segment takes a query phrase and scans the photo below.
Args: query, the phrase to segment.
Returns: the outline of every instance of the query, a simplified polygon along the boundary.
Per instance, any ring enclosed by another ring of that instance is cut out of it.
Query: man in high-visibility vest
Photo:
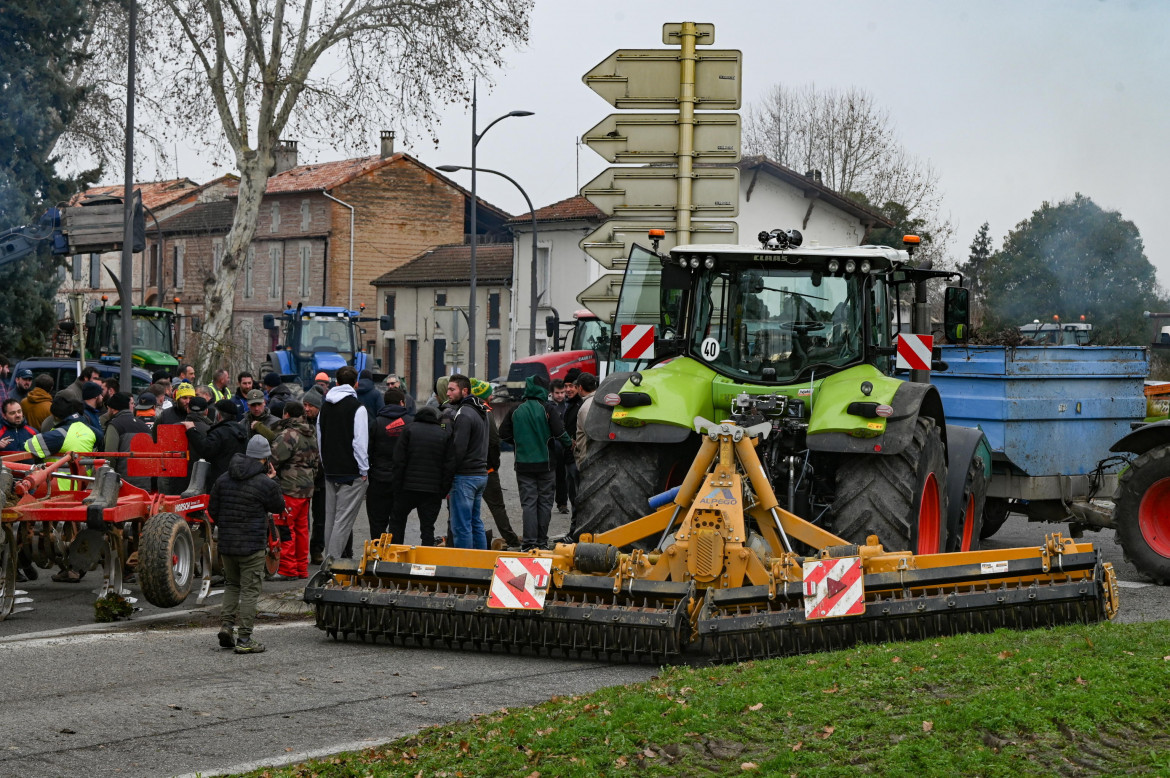
[[[56,455],[74,452],[91,452],[95,450],[97,438],[93,430],[83,419],[81,404],[66,397],[56,397],[50,410],[54,417],[60,420],[51,430],[38,434],[25,443],[24,450],[41,459],[47,459]],[[71,569],[64,563],[61,570],[52,577],[52,581],[75,583],[81,581],[82,573]],[[61,492],[81,489],[83,483],[67,478],[57,478],[57,487]]]

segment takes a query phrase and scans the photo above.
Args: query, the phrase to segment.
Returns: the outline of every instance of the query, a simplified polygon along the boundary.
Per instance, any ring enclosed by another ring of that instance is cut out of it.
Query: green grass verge
[[[604,689],[586,696],[557,698],[532,708],[495,712],[469,721],[433,727],[383,747],[250,775],[337,778],[344,776],[590,776],[605,775],[720,776],[733,774],[842,776],[868,774],[885,776],[1170,775],[1170,622],[976,634],[915,643],[888,644],[739,665],[665,668],[648,683]]]

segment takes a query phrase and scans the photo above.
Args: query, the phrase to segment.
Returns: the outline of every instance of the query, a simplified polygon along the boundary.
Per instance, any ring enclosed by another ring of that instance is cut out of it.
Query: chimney
[[[805,172],[805,177],[819,184],[823,183],[823,176],[821,171],[817,170],[809,170]]]
[[[386,159],[394,155],[394,151],[395,132],[392,130],[382,130],[380,133],[380,158]]]
[[[292,140],[280,140],[275,146],[273,152],[274,163],[272,175],[277,175],[298,166],[298,141]]]

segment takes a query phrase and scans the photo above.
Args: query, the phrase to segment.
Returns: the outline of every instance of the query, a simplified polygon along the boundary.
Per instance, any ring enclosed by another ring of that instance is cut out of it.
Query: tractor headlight
[[[700,258],[696,255],[692,255],[689,262],[691,269],[698,269],[700,262]]]
[[[688,267],[687,257],[683,256],[679,256],[679,266],[684,269]]]
[[[713,269],[715,265],[715,257],[712,255],[708,255],[704,262],[704,267],[709,270]]]
[[[850,259],[845,262],[845,272],[851,274],[855,272],[857,266],[855,260]]]
[[[840,267],[840,262],[836,259],[830,259],[827,264],[827,268],[830,273],[837,273]]]
[[[863,274],[868,274],[871,268],[871,263],[867,260],[862,260],[860,265],[860,269]]]

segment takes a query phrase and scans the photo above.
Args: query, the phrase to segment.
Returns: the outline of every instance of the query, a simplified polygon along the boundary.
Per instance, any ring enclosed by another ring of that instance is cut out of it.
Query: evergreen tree
[[[92,6],[85,0],[5,0],[0,5],[0,231],[33,224],[41,211],[66,200],[84,184],[97,180],[97,170],[72,179],[59,175],[53,149],[84,95],[84,90],[71,85],[65,74],[83,62],[80,44],[88,30],[88,14]],[[42,351],[46,335],[52,331],[56,318],[52,301],[58,285],[57,261],[44,249],[36,255],[0,268],[0,352],[21,356]]]
[[[1003,248],[989,259],[983,281],[988,323],[993,328],[1015,326],[1038,319],[1048,322],[1055,314],[1063,321],[1076,321],[1083,315],[1094,327],[1094,341],[1103,344],[1140,344],[1148,342],[1149,325],[1142,312],[1159,306],[1159,291],[1154,267],[1146,257],[1138,227],[1115,211],[1106,211],[1079,192],[1074,198],[1055,205],[1046,202],[1006,237]]]

